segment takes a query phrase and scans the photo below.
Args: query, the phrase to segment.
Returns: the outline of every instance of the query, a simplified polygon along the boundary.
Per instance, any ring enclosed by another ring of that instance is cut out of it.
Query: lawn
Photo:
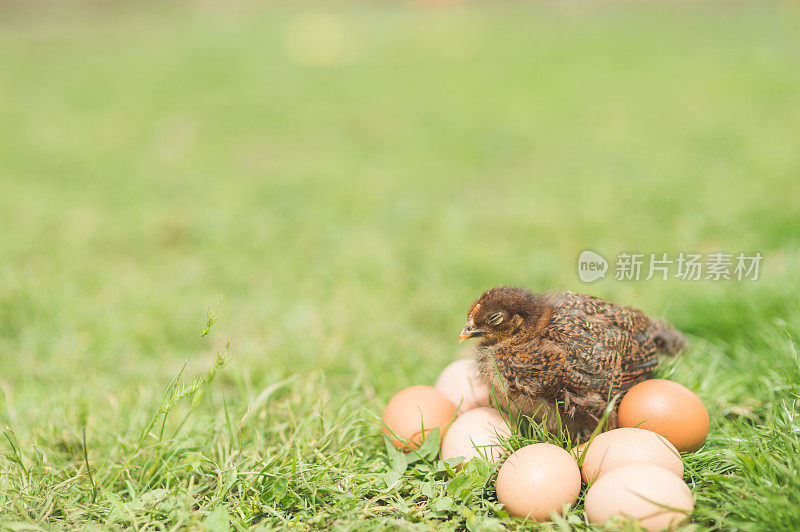
[[[686,480],[696,496],[695,529],[800,530],[800,308],[797,273],[800,266],[800,11],[791,3],[556,3],[478,2],[437,7],[400,3],[207,3],[1,3],[0,14],[0,418],[0,526],[14,529],[91,527],[144,529],[227,528],[453,529],[536,528],[498,512],[489,469],[472,468],[453,481],[432,457],[393,475],[376,417],[396,390],[429,382],[460,352],[456,342],[468,305],[485,289],[498,284],[585,291],[668,318],[689,336],[691,348],[658,372],[695,390],[709,409],[712,431],[703,449],[686,458]],[[758,281],[614,280],[617,253],[719,253],[763,254]],[[585,248],[599,252],[612,262],[608,277],[589,285],[578,280],[576,259]],[[558,526],[588,529],[580,502]]]

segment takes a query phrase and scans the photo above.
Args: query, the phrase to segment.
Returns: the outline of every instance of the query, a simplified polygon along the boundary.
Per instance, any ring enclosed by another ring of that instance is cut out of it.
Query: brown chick
[[[659,364],[657,353],[672,355],[685,348],[687,343],[683,335],[665,321],[650,319],[638,309],[608,302],[589,295],[569,292],[561,294],[534,294],[525,289],[513,287],[496,287],[483,293],[469,309],[466,323],[458,342],[471,338],[479,339],[477,358],[481,375],[504,405],[540,420],[545,418],[550,429],[557,427],[557,416],[573,437],[584,437],[596,428],[610,401],[617,394],[621,396],[635,384],[647,379]],[[616,409],[613,410],[606,429],[616,428]]]

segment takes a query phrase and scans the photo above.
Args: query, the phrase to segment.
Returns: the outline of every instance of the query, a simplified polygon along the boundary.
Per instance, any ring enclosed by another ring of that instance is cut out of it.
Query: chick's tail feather
[[[688,347],[688,342],[684,336],[668,322],[664,320],[653,320],[652,324],[653,340],[658,350],[663,353],[669,355],[674,355]]]

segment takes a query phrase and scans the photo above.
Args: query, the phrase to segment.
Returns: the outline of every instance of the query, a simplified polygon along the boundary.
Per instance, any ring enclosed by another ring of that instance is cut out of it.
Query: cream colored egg
[[[511,454],[500,468],[496,483],[497,499],[503,504],[510,515],[538,521],[551,520],[553,514],[562,514],[565,507],[568,508],[574,504],[580,491],[581,479],[576,460],[570,453],[559,447],[548,443],[539,443],[524,447]]]
[[[585,452],[581,471],[584,482],[589,482],[614,468],[633,463],[649,463],[663,467],[679,477],[683,476],[684,467],[679,452],[668,440],[653,432],[636,428],[619,428],[597,435],[591,442]]]
[[[647,530],[656,531],[676,526],[685,520],[694,509],[693,497],[688,487],[682,480],[667,469],[649,463],[635,463],[616,468],[603,475],[588,490],[584,505],[588,519],[593,523],[603,523],[615,516],[636,520]]]
[[[416,447],[432,429],[439,428],[443,435],[455,416],[456,407],[442,392],[433,387],[425,385],[419,385],[406,388],[395,395],[388,403],[383,415],[383,420],[386,425],[383,429],[386,434],[390,436],[395,446],[406,451]],[[401,438],[412,441],[406,443],[394,437],[392,432]]]
[[[468,461],[477,456],[482,456],[490,461],[496,461],[505,455],[506,451],[499,441],[510,436],[511,432],[506,421],[498,410],[488,407],[479,407],[468,411],[457,418],[451,425],[442,441],[441,454],[443,460],[458,457],[464,457],[464,461]]]
[[[489,406],[489,387],[481,381],[475,360],[463,359],[453,362],[444,368],[436,382],[435,387],[444,393],[453,403],[457,405],[459,414],[480,406]]]

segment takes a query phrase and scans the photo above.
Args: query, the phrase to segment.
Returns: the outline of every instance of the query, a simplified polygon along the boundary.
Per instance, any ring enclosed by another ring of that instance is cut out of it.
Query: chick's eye
[[[491,324],[492,325],[498,325],[503,321],[504,317],[502,313],[498,312],[491,315],[487,318],[487,323]]]

